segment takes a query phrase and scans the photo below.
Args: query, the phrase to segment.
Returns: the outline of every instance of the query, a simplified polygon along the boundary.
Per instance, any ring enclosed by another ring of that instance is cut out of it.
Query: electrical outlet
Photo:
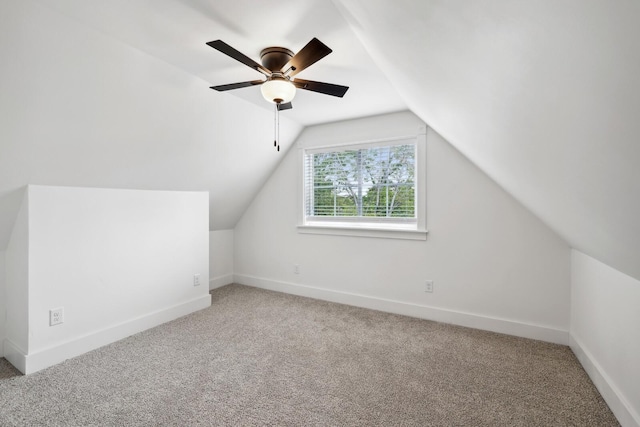
[[[432,293],[434,285],[433,280],[426,280],[425,283],[425,292],[430,293]]]
[[[300,274],[300,266],[297,264],[295,264],[294,267],[294,274]]]
[[[193,279],[193,285],[195,286],[199,286],[200,284],[200,274],[194,274]]]
[[[58,325],[63,323],[64,321],[64,309],[65,308],[61,307],[59,308],[51,309],[50,312],[50,326]]]

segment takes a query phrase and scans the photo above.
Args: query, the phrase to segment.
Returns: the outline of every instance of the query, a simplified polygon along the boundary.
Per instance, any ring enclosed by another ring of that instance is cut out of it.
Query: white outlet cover
[[[434,285],[433,280],[429,280],[425,281],[425,292],[432,293]]]
[[[64,323],[64,309],[65,308],[61,307],[59,308],[51,309],[50,312],[50,326],[54,326],[57,325]]]
[[[194,274],[194,286],[199,286],[200,284],[200,274]]]

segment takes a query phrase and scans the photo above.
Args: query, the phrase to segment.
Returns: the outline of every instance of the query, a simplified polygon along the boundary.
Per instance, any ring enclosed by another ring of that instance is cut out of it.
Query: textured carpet
[[[212,307],[112,344],[31,375],[21,376],[2,359],[0,370],[0,426],[179,426],[202,425],[440,426],[612,426],[619,425],[568,347],[330,303],[232,284],[212,292]]]

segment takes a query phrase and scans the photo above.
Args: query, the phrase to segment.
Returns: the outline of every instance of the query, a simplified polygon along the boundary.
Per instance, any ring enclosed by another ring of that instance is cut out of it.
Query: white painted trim
[[[589,351],[585,347],[578,338],[571,334],[569,335],[570,347],[588,375],[620,423],[624,427],[640,427],[640,416],[629,402]]]
[[[323,300],[419,318],[516,336],[565,345],[569,344],[569,335],[568,331],[503,319],[439,308],[339,291],[266,279],[247,275],[235,274],[234,279],[235,283],[281,292]]]
[[[210,279],[209,284],[209,290],[211,290],[219,288],[233,283],[234,275],[232,274],[227,274],[225,275],[217,276]]]
[[[330,144],[315,145],[312,147],[303,147],[299,146],[299,148],[304,149],[307,154],[325,153],[329,151],[356,150],[364,146],[371,147],[392,146],[413,144],[420,133],[418,134],[408,134],[404,136],[398,136],[386,138],[380,138],[351,142],[341,142]],[[422,134],[426,134],[426,127],[421,126],[418,130]]]
[[[30,374],[98,348],[151,328],[208,307],[212,304],[210,295],[206,294],[186,302],[153,312],[89,334],[59,344],[27,355],[21,354],[21,359],[13,361],[7,358],[17,369],[26,374]]]
[[[26,358],[25,356],[26,352],[21,349],[14,343],[6,337],[3,341],[4,357],[8,361],[21,372],[25,373],[26,367]]]
[[[310,153],[326,152],[332,149],[338,149],[342,148],[347,149],[356,149],[363,145],[373,146],[398,145],[404,141],[409,140],[414,141],[418,135],[426,135],[427,127],[424,125],[418,127],[417,133],[408,133],[399,135],[380,138],[363,139],[354,141],[343,141],[335,143],[310,145],[296,141],[296,147],[300,150],[304,150]]]
[[[320,234],[327,235],[350,236],[399,239],[414,240],[426,240],[428,231],[424,230],[420,230],[398,229],[386,228],[348,227],[332,226],[323,224],[321,225],[310,225],[297,225],[298,232],[304,234]]]
[[[298,191],[299,199],[297,232],[303,234],[327,235],[410,240],[427,240],[426,204],[427,196],[426,172],[427,156],[427,127],[424,123],[417,127],[417,134],[379,138],[348,142],[344,141],[335,144],[315,146],[302,146],[299,141],[297,145],[299,149],[297,154],[298,170]],[[305,216],[305,191],[304,158],[307,153],[325,152],[337,149],[371,147],[400,144],[408,141],[416,145],[416,175],[415,179],[417,204],[416,205],[416,217],[412,228],[405,228],[407,224],[400,219],[396,222],[388,221],[385,225],[386,218],[369,218],[362,222],[351,218],[328,217],[323,219],[315,218],[309,221]]]

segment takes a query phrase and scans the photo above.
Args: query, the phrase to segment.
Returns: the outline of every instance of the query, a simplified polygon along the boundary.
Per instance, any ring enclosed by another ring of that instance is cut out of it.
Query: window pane
[[[415,144],[349,150],[308,154],[306,160],[306,173],[305,184],[308,196],[306,210],[307,214],[312,216],[398,218],[415,218]]]

